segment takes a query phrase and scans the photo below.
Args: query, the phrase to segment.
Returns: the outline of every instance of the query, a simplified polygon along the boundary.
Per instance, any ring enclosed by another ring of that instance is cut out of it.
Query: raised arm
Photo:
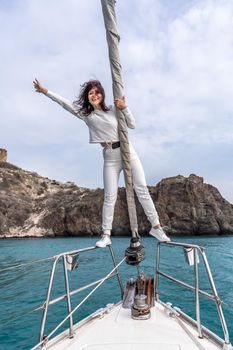
[[[115,99],[114,101],[115,107],[121,109],[125,117],[126,123],[129,128],[134,129],[135,127],[135,120],[131,112],[127,106],[126,104],[125,97],[121,98],[123,99]]]
[[[42,93],[46,96],[50,98],[54,101],[58,103],[60,105],[65,109],[77,117],[83,120],[84,118],[80,114],[77,107],[74,103],[67,99],[57,94],[50,91],[46,88],[43,87],[37,79],[36,78],[33,82],[36,92]]]
[[[34,87],[36,91],[37,92],[46,94],[48,91],[48,89],[43,87],[42,86],[39,81],[35,78],[34,82],[33,80]]]

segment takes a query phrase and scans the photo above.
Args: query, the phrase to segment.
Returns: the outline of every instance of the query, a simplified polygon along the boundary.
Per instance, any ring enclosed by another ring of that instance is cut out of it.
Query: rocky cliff
[[[0,162],[0,237],[24,237],[28,236],[39,237],[95,235],[101,233],[101,215],[103,199],[103,190],[83,188],[77,186],[72,183],[62,183],[42,177],[35,173],[26,171],[6,162]],[[179,176],[164,179],[155,186],[149,188],[153,200],[159,213],[162,224],[168,226],[170,235],[233,234],[233,206],[222,197],[216,188],[203,182],[203,178],[193,175],[187,177]],[[120,187],[115,212],[113,235],[126,235],[130,234],[125,194],[125,189]],[[148,233],[150,226],[138,201],[137,208],[140,233]]]

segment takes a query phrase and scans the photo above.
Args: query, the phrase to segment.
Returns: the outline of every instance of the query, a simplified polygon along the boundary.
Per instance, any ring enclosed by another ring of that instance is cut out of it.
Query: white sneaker
[[[106,234],[103,234],[100,240],[95,243],[96,247],[102,248],[107,246],[112,244],[111,243],[110,235]]]
[[[149,233],[151,235],[156,238],[160,241],[163,242],[167,242],[172,240],[167,236],[162,228],[163,227],[160,227],[156,228],[152,227]]]

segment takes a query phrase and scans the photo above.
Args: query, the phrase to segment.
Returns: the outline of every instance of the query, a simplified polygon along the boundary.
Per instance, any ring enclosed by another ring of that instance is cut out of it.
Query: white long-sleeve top
[[[91,112],[88,116],[82,116],[78,111],[78,107],[74,103],[67,99],[62,97],[55,93],[48,91],[45,95],[62,106],[65,109],[77,117],[85,122],[89,129],[89,143],[96,143],[115,142],[119,141],[118,130],[118,124],[114,108],[110,105],[110,110],[106,112],[102,110],[95,110]],[[132,129],[135,128],[135,120],[132,114],[128,108],[125,108],[123,111],[125,118],[127,126]]]

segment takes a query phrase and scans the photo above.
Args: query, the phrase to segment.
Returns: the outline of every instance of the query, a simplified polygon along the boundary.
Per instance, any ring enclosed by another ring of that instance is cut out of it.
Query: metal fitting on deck
[[[127,264],[132,265],[134,266],[139,264],[141,261],[145,259],[145,249],[143,245],[141,245],[140,239],[136,237],[133,237],[131,240],[130,245],[125,251],[125,255]]]
[[[131,315],[133,319],[138,320],[145,320],[150,318],[151,316],[150,308],[146,302],[147,296],[143,294],[137,294],[134,299],[134,303],[131,308]]]

